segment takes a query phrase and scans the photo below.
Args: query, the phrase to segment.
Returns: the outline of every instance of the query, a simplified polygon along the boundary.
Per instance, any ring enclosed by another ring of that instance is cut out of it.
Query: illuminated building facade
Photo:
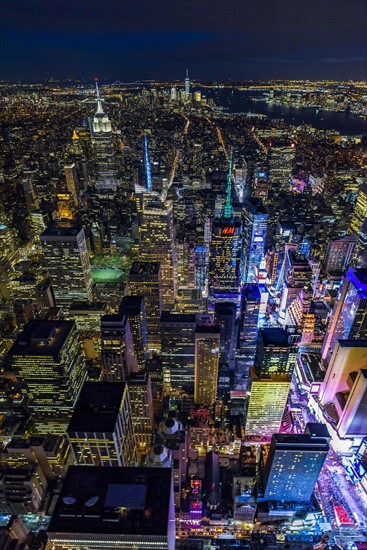
[[[243,204],[243,231],[241,261],[241,279],[246,284],[254,283],[265,277],[265,246],[267,230],[268,215],[260,199],[253,198],[251,199],[246,199]]]
[[[131,415],[136,441],[138,461],[142,454],[144,454],[149,450],[154,424],[152,388],[149,373],[145,370],[135,373],[131,373],[130,378],[127,383],[130,400],[130,407]]]
[[[367,184],[363,183],[360,187],[355,207],[350,226],[350,230],[358,236],[362,228],[364,222],[367,217]]]
[[[195,373],[194,396],[195,403],[200,404],[213,405],[217,397],[218,375],[220,348],[220,327],[213,325],[197,325],[195,335]]]
[[[222,294],[227,300],[229,295],[238,295],[239,291],[240,277],[241,230],[241,222],[224,219],[214,220],[212,227],[212,239],[210,245],[209,274],[209,292],[212,299],[219,299]]]
[[[255,355],[258,336],[258,327],[260,312],[261,297],[259,288],[257,284],[249,284],[244,287],[243,294],[240,334],[240,347],[241,353],[249,357],[253,358]]]
[[[365,437],[367,433],[366,416],[367,418],[367,369],[363,368],[357,374],[349,393],[337,426],[337,430],[340,437]]]
[[[367,269],[359,269],[349,268],[343,282],[336,302],[333,309],[326,335],[324,341],[322,351],[322,358],[329,364],[337,340],[354,340],[367,338]]]
[[[145,310],[145,302],[143,296],[124,296],[120,306],[120,310],[128,319],[133,342],[134,351],[137,361],[138,370],[143,370],[145,367],[147,344],[147,326]]]
[[[161,266],[162,288],[162,300],[164,310],[173,310],[177,288],[177,267],[173,220],[173,206],[172,201],[163,201],[157,194],[142,194],[143,203],[139,226],[139,234],[140,242],[139,259],[142,261],[160,262]]]
[[[64,166],[64,170],[66,179],[67,188],[69,192],[72,196],[74,204],[74,206],[78,206],[78,184],[79,186],[75,163],[71,163]]]
[[[329,362],[325,377],[320,390],[319,397],[321,403],[325,404],[330,403],[334,403],[340,415],[342,411],[339,405],[339,401],[338,397],[347,394],[350,390],[353,383],[351,375],[364,368],[367,363],[367,341],[363,340],[337,340],[332,356]],[[340,403],[345,402],[345,397]]]
[[[72,302],[77,301],[92,301],[92,283],[91,268],[88,253],[86,238],[83,228],[62,228],[53,226],[48,228],[41,234],[40,238],[43,252],[47,268],[50,276],[57,305],[68,305]]]
[[[289,192],[290,188],[290,182],[295,154],[295,143],[282,143],[270,142],[268,150],[268,163],[269,183],[272,190]]]
[[[75,407],[74,412],[67,429],[67,435],[75,462],[79,464],[98,466],[134,466],[136,462],[136,445],[131,413],[128,389],[126,383],[100,382],[85,382]]]
[[[110,191],[114,192],[117,188],[117,174],[115,156],[115,152],[113,140],[111,123],[107,115],[104,113],[100,96],[97,81],[96,86],[97,94],[96,98],[97,104],[97,110],[94,115],[93,122],[92,141],[94,146],[95,154],[96,180],[96,185],[97,191],[106,192]]]
[[[134,550],[175,550],[175,523],[172,472],[169,468],[139,468],[70,466],[64,482],[47,532],[48,541],[45,550],[82,550],[87,548],[91,550],[134,548]],[[81,509],[85,510],[82,516]]]
[[[259,334],[255,359],[255,367],[257,372],[260,377],[277,374],[292,376],[295,364],[297,353],[295,346],[291,342],[288,333],[285,329],[279,328],[263,328],[259,330]]]
[[[328,453],[329,449],[328,439],[307,434],[278,434],[272,434],[272,439],[264,473],[265,492],[264,496],[265,500],[288,501],[309,501]]]
[[[36,433],[53,433],[60,434],[64,433],[73,410],[81,388],[86,377],[86,370],[85,359],[79,341],[75,321],[51,321],[35,320],[28,323],[9,351],[7,359],[10,367],[18,379],[24,382],[29,402],[29,406]]]
[[[144,299],[147,331],[147,344],[149,349],[154,350],[160,350],[161,346],[160,329],[159,322],[162,309],[162,290],[161,267],[159,262],[138,262],[133,262],[129,275],[129,294],[136,296],[143,295]]]
[[[130,373],[137,370],[137,358],[134,352],[134,346],[129,321],[120,306],[118,313],[105,315],[101,317],[101,332],[102,354],[102,359],[104,370],[103,376],[104,380],[112,382],[124,381],[129,377]]]
[[[273,375],[260,380],[254,377],[252,381],[245,428],[246,435],[267,435],[279,432],[288,397],[290,386],[290,381],[288,376],[284,375]]]
[[[350,264],[356,244],[357,239],[355,235],[348,235],[329,242],[323,263],[325,272],[331,272],[335,271],[344,273]]]
[[[193,395],[194,391],[195,338],[196,314],[188,314],[174,313],[163,311],[160,320],[160,324],[162,351],[161,355],[162,359],[163,378],[164,390],[167,395],[173,392],[184,392]]]

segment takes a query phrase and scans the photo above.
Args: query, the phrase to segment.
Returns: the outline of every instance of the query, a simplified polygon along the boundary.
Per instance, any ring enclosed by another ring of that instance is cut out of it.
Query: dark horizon
[[[125,82],[154,79],[168,81],[181,78],[188,66],[192,78],[202,81],[291,79],[304,80],[366,80],[367,47],[366,30],[367,4],[358,0],[352,0],[345,4],[338,0],[304,2],[300,0],[252,1],[227,0],[225,6],[218,0],[186,1],[174,3],[167,0],[116,1],[94,2],[58,0],[49,5],[42,0],[5,0],[2,4],[0,49],[1,79],[7,80],[80,79],[89,80],[90,75],[98,74],[103,79],[120,79]]]

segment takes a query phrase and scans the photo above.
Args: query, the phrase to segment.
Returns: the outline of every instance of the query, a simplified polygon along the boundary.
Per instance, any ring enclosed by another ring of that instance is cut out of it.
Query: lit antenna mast
[[[145,162],[146,178],[146,184],[148,191],[152,191],[152,181],[151,168],[149,152],[148,145],[148,139],[146,134],[144,134],[144,158]]]
[[[228,219],[232,218],[231,194],[232,186],[232,148],[230,151],[229,167],[227,179],[227,189],[226,200],[224,210],[224,218]]]
[[[96,93],[97,109],[96,114],[104,114],[101,97],[100,98],[100,93],[98,85],[98,79],[96,76],[95,80],[96,86]]]

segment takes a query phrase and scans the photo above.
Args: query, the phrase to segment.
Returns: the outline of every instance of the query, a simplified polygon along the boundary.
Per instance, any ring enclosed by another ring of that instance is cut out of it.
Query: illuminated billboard
[[[222,228],[222,235],[234,235],[235,228],[230,226],[227,226]]]

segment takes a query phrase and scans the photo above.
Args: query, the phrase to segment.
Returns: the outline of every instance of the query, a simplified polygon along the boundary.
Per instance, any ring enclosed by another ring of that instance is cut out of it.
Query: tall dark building
[[[97,466],[134,466],[136,462],[136,443],[131,414],[129,394],[127,384],[118,382],[86,382],[83,387],[67,430],[67,435],[74,458],[76,463]]]
[[[117,314],[102,315],[101,320],[101,331],[102,353],[102,358],[104,370],[104,379],[110,381],[123,381],[129,378],[130,373],[137,370],[137,357],[134,352],[134,345],[128,318],[123,312],[121,306]]]
[[[290,181],[292,173],[293,162],[295,155],[295,143],[290,142],[273,141],[269,143],[268,154],[268,160],[269,182],[272,190],[288,192],[290,189]]]
[[[167,395],[173,392],[185,392],[192,396],[194,392],[195,339],[196,315],[190,314],[171,313],[163,310],[160,320],[162,350],[162,362],[164,390]]]
[[[292,376],[296,360],[297,350],[290,340],[287,330],[279,328],[263,328],[259,330],[259,335],[255,359],[255,367],[257,372],[261,377],[276,374],[282,374]]]
[[[261,295],[257,283],[244,286],[243,295],[240,332],[240,349],[242,354],[251,358],[254,359],[258,337],[258,327],[260,312]]]
[[[169,550],[175,550],[175,524],[172,471],[164,468],[144,468],[69,466],[47,533],[47,550],[72,550],[86,548],[93,550],[102,550],[106,548],[122,548]]]
[[[132,295],[143,295],[144,299],[147,328],[147,336],[148,348],[151,350],[156,350],[160,351],[161,345],[159,321],[162,310],[162,290],[161,267],[159,262],[138,262],[133,262],[129,275],[129,293]]]
[[[269,453],[264,472],[265,500],[292,501],[309,501],[323,465],[327,456],[329,449],[328,437],[320,437],[307,434],[273,434]]]
[[[215,320],[221,326],[220,351],[221,353],[220,358],[221,362],[226,362],[231,363],[234,359],[237,340],[237,331],[238,327],[236,323],[236,314],[237,308],[235,303],[231,302],[219,302],[215,304],[214,313]]]
[[[145,302],[143,296],[125,296],[121,302],[120,311],[128,318],[133,342],[134,350],[137,360],[138,370],[143,370],[145,367],[147,344],[147,326],[145,310]]]

